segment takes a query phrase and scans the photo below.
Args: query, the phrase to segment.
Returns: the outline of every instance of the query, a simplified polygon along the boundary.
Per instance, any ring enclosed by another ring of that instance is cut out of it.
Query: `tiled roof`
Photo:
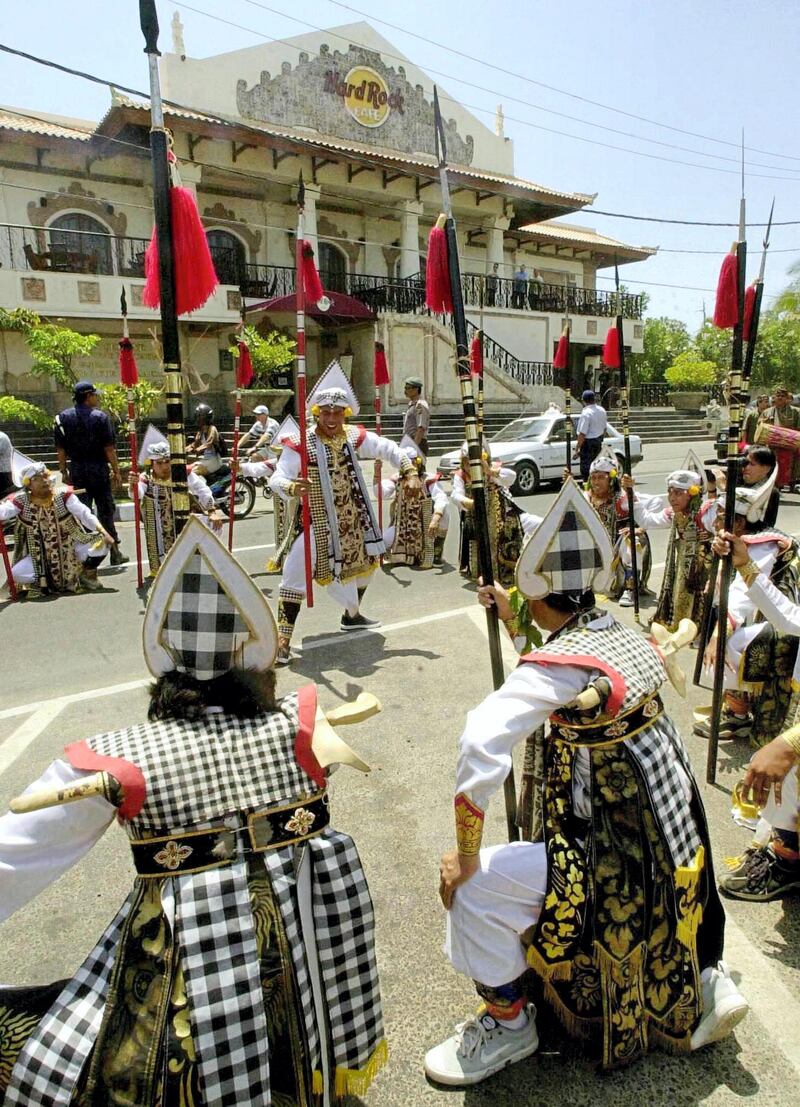
[[[533,239],[557,241],[567,244],[584,244],[606,252],[612,252],[616,249],[629,252],[634,251],[646,256],[656,253],[657,248],[646,246],[632,246],[599,233],[589,228],[548,221],[530,224],[520,227],[517,232]]]
[[[28,115],[20,111],[0,107],[0,129],[21,133],[39,135],[46,137],[52,137],[90,141],[92,137],[91,124],[84,130],[54,122],[42,116]]]
[[[247,120],[171,107],[165,104],[165,116],[260,132],[267,136],[322,149],[366,157],[381,163],[400,165],[437,172],[437,163],[433,156],[423,153],[407,155],[355,142],[345,142],[321,135],[317,131],[285,127],[252,120]],[[449,167],[451,177],[472,181],[503,185],[523,193],[532,193],[556,201],[563,200],[573,207],[581,207],[594,201],[594,195],[559,191],[525,179],[498,174],[470,167],[453,165]],[[115,108],[125,108],[149,113],[149,104],[128,98],[115,91],[112,106],[97,128],[100,130]]]

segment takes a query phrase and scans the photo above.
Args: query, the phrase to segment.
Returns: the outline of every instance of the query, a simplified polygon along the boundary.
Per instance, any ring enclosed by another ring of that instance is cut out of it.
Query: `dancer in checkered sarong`
[[[450,513],[449,496],[442,487],[440,473],[428,474],[424,471],[425,458],[409,435],[400,441],[400,446],[415,466],[422,482],[423,495],[415,498],[398,494],[401,477],[381,480],[383,502],[390,505],[390,523],[382,533],[387,552],[387,561],[391,564],[404,564],[423,569],[429,569],[443,564],[443,552],[449,524]]]
[[[358,400],[336,361],[325,372],[307,398],[310,412],[317,422],[307,433],[308,480],[301,479],[300,439],[284,439],[284,448],[269,484],[274,493],[285,498],[308,495],[311,518],[310,536],[303,535],[300,512],[295,525],[295,536],[284,561],[278,608],[279,646],[277,663],[289,664],[292,635],[306,591],[305,566],[305,541],[310,542],[313,577],[344,609],[339,629],[346,631],[378,628],[380,623],[361,614],[360,605],[371,576],[385,550],[359,461],[368,459],[387,461],[400,470],[404,495],[421,496],[421,483],[410,460],[397,444],[360,426],[345,426],[347,415],[359,413]]]
[[[102,1105],[156,1107],[330,1107],[348,1095],[362,1096],[386,1058],[373,936],[373,904],[354,842],[330,824],[326,767],[335,761],[367,770],[317,710],[314,685],[276,700],[273,665],[277,646],[276,623],[261,592],[217,537],[192,515],[153,582],[144,622],[145,659],[156,680],[150,690],[149,721],[72,744],[0,821],[0,921],[11,915],[78,861],[118,817],[128,835],[137,876],[132,890],[73,979],[44,989],[0,989],[0,1097],[5,1107]]]
[[[538,1036],[526,989],[528,970],[534,970],[545,1000],[570,1033],[598,1044],[605,1067],[623,1065],[657,1044],[676,1050],[696,1049],[727,1034],[749,1009],[721,962],[724,918],[714,884],[705,816],[683,743],[658,694],[668,674],[663,657],[640,635],[595,606],[594,587],[606,587],[613,551],[601,522],[570,479],[525,547],[516,570],[517,588],[527,599],[527,615],[550,635],[543,646],[526,655],[504,684],[469,714],[461,742],[455,789],[456,850],[442,857],[439,893],[448,912],[446,950],[455,968],[475,981],[486,1008],[457,1027],[455,1035],[427,1053],[424,1068],[431,1079],[450,1085],[473,1084],[537,1050]],[[514,747],[549,719],[540,799],[543,840],[481,848],[485,809],[508,773]],[[484,607],[493,604],[515,638],[519,630],[505,591],[497,587],[479,590]],[[674,674],[676,662],[664,651]]]

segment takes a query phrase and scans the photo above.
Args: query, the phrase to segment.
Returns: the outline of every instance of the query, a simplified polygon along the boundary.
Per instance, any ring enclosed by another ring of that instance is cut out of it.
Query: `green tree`
[[[100,341],[100,336],[92,334],[84,335],[58,323],[50,323],[31,326],[25,333],[25,341],[28,346],[32,360],[31,371],[37,375],[50,377],[63,388],[70,389],[76,382],[77,378],[72,366],[74,358],[89,355]]]
[[[671,390],[682,391],[700,391],[714,384],[717,380],[719,375],[717,367],[714,362],[699,359],[694,351],[687,350],[676,357],[665,373],[665,379],[670,386]]]
[[[731,359],[732,341],[732,331],[716,328],[711,321],[707,320],[699,330],[692,341],[691,346],[696,360],[713,362],[717,369],[720,377],[729,371]]]
[[[800,386],[800,316],[780,315],[771,311],[763,315],[760,321],[752,371],[752,384],[757,387],[765,387],[770,390],[780,383],[784,383],[790,386]]]
[[[102,408],[120,423],[127,418],[127,388],[120,384],[112,384],[99,387]],[[150,382],[145,380],[141,380],[132,388],[137,419],[144,419],[154,410],[163,394],[163,389],[158,388]]]
[[[32,327],[41,325],[41,318],[34,312],[24,308],[8,309],[0,307],[0,330],[14,331],[23,333],[27,333]]]
[[[645,319],[643,339],[643,350],[638,368],[638,376],[640,381],[663,381],[667,369],[679,355],[689,349],[691,341],[686,325],[682,321],[665,317]]]
[[[0,399],[0,424],[5,424],[13,422],[30,422],[40,430],[47,430],[52,425],[52,417],[39,407],[26,401],[18,399],[11,395],[2,395]]]
[[[296,341],[274,330],[263,337],[253,326],[245,326],[244,331],[244,339],[249,347],[254,373],[254,385],[268,386],[271,382],[271,374],[292,364],[295,357]],[[238,347],[232,340],[230,350],[234,357],[239,357]]]

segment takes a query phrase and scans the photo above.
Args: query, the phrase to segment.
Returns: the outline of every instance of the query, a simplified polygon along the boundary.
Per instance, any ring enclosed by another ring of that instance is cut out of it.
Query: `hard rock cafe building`
[[[190,57],[177,16],[173,24],[173,49],[160,63],[167,113],[183,183],[195,191],[221,285],[204,309],[180,321],[187,392],[203,393],[224,410],[234,383],[228,339],[239,321],[241,297],[262,334],[276,329],[293,335],[294,316],[284,299],[293,293],[298,177],[305,183],[305,233],[316,249],[321,276],[334,307],[308,321],[308,367],[311,380],[338,354],[369,411],[371,406],[374,341],[384,341],[392,378],[384,403],[388,411],[404,407],[402,379],[411,373],[422,377],[434,413],[459,408],[450,329],[423,308],[427,235],[441,208],[434,145],[432,82],[365,22],[202,59]],[[111,106],[99,123],[0,109],[0,307],[23,307],[102,338],[92,355],[77,365],[78,375],[115,381],[120,293],[124,286],[140,372],[158,381],[157,314],[141,306],[143,260],[153,221],[147,105],[112,91]],[[464,294],[470,330],[482,324],[485,336],[487,409],[511,414],[553,398],[552,355],[565,318],[572,320],[572,388],[599,383],[600,350],[616,305],[612,293],[596,289],[597,270],[646,259],[654,250],[630,246],[568,222],[569,214],[589,208],[595,197],[544,186],[515,172],[513,142],[504,136],[501,108],[493,130],[440,90],[446,128],[453,208],[458,230]],[[21,335],[0,330],[1,389],[54,409],[63,400],[47,379],[33,375]],[[626,348],[642,350],[641,298],[622,295]]]

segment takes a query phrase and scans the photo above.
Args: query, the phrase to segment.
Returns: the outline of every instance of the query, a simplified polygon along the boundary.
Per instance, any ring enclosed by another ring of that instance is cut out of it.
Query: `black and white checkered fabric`
[[[210,714],[198,721],[156,721],[96,736],[86,741],[89,748],[101,755],[124,758],[135,763],[144,775],[147,792],[143,809],[127,826],[133,837],[189,829],[229,813],[283,803],[318,791],[318,786],[296,763],[294,748],[298,723],[298,697],[294,692],[280,701],[279,711],[247,720],[223,714]]]
[[[652,800],[654,810],[675,865],[684,865],[691,861],[701,840],[694,825],[683,785],[682,768],[697,791],[683,742],[668,715],[662,714],[653,725],[622,741],[638,765]],[[619,711],[626,711],[655,693],[666,682],[666,673],[658,653],[640,634],[616,621],[605,613],[596,627],[587,625],[567,631],[542,647],[542,653],[596,658],[623,676],[627,688]],[[536,650],[529,657],[535,662]]]
[[[132,893],[75,975],[64,988],[52,1008],[42,1019],[22,1050],[13,1069],[4,1101],[5,1107],[66,1107],[70,1104],[77,1081],[88,1058],[102,1021],[109,982],[114,964],[114,955],[135,893]]]
[[[539,573],[547,578],[551,584],[550,591],[580,593],[589,590],[603,565],[601,553],[592,534],[573,510],[566,510],[558,530],[538,569]]]
[[[246,861],[227,868],[181,876],[173,880],[176,901],[175,942],[180,947],[186,989],[191,1012],[192,1034],[206,1104],[270,1104],[267,1018],[262,994],[261,973],[247,879]]]
[[[175,658],[179,671],[192,674],[201,680],[211,679],[229,671],[237,653],[250,637],[250,632],[243,618],[235,608],[206,561],[198,552],[189,561],[179,579],[177,588],[172,597],[162,632],[162,643]]]
[[[363,1068],[384,1036],[374,937],[374,911],[366,879],[355,844],[348,835],[329,829],[324,835],[309,841],[308,846],[313,862],[312,896],[319,958],[327,1004],[333,1055],[336,1067],[354,1070]]]

